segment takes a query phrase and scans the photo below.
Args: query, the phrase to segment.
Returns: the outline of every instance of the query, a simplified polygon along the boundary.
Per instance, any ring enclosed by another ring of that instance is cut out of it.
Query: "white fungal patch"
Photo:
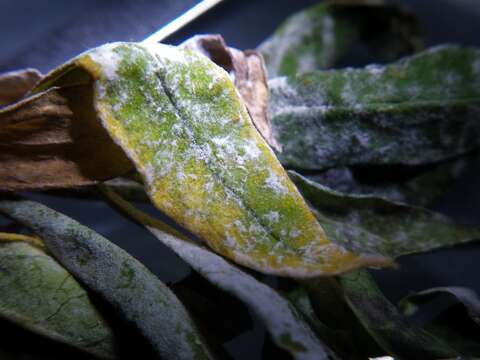
[[[271,211],[264,215],[264,217],[271,223],[269,224],[273,224],[278,223],[280,218],[280,214],[276,211]]]
[[[375,64],[371,64],[366,67],[366,69],[370,74],[375,76],[379,76],[383,74],[385,70],[385,67]]]
[[[265,182],[265,186],[271,190],[278,194],[283,194],[281,195],[288,193],[288,188],[284,185],[281,177],[275,173],[272,169],[268,169],[270,175],[266,178]]]
[[[89,53],[91,60],[101,66],[102,71],[102,75],[108,80],[112,81],[117,79],[117,72],[119,64],[122,60],[122,56],[118,54],[114,49],[118,47],[118,43],[110,43],[112,44],[107,44],[96,50]]]

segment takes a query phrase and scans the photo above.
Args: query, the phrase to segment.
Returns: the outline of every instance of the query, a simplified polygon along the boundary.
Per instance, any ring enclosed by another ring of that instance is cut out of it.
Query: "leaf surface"
[[[32,332],[56,341],[61,342],[101,358],[108,359],[116,358],[114,339],[114,335],[110,326],[101,315],[91,301],[88,294],[78,282],[57,262],[44,252],[24,242],[12,242],[6,243],[0,242],[0,318],[5,319]]]
[[[454,46],[439,46],[386,66],[371,65],[365,68],[322,71],[291,77],[283,77],[270,80],[270,113],[274,136],[283,149],[279,157],[284,166],[304,169],[319,170],[354,165],[422,165],[446,160],[478,148],[480,136],[478,117],[480,97],[480,53],[479,49]]]
[[[415,16],[404,9],[391,5],[385,5],[383,1],[354,0],[350,1],[328,1],[311,7],[292,15],[281,24],[272,36],[262,43],[258,49],[265,59],[270,78],[301,73],[330,68],[342,63],[345,57],[363,58],[364,62],[368,63],[382,61],[391,61],[412,53],[420,49],[422,45],[420,27]],[[355,56],[351,55],[353,50],[357,50]],[[373,54],[369,58],[367,54]]]
[[[349,195],[334,191],[326,187],[311,181],[290,170],[290,176],[304,196],[316,211],[316,215],[326,232],[329,239],[355,251],[362,251],[382,254],[394,258],[405,255],[432,250],[441,247],[450,246],[480,239],[480,230],[476,228],[463,227],[455,224],[448,218],[440,214],[421,208],[393,202],[378,197],[366,195]]]
[[[234,85],[226,72],[204,56],[192,51],[159,44],[147,46],[134,43],[112,43],[89,51],[45,77],[36,91],[43,91],[54,86],[63,86],[90,76],[94,91],[93,104],[104,128],[132,161],[143,178],[147,192],[155,206],[194,234],[205,240],[212,249],[238,263],[266,273],[297,277],[306,277],[335,274],[370,265],[389,266],[392,260],[369,254],[354,254],[328,241],[322,229],[271,150],[252,124],[248,113]]]
[[[140,263],[121,249],[103,237],[70,218],[36,202],[24,200],[5,200],[0,202],[0,212],[28,227],[42,237],[48,250],[59,260],[66,269],[89,288],[103,298],[125,319],[132,324],[151,344],[159,356],[169,359],[208,359],[212,358],[187,311],[169,288],[161,282]]]
[[[104,188],[104,192],[113,203],[117,207],[128,216],[146,227],[155,237],[172,250],[195,270],[213,284],[236,297],[249,306],[264,323],[277,346],[287,351],[296,359],[337,359],[336,355],[324,344],[317,338],[307,323],[302,319],[302,315],[291,305],[289,301],[273,289],[257,280],[253,277],[201,245],[187,239],[175,236],[175,232],[168,225],[164,224],[135,208],[109,188]]]

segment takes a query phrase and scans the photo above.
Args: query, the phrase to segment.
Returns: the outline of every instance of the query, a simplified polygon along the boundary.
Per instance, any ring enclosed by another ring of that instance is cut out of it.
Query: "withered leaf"
[[[42,75],[37,69],[23,69],[25,70],[14,71],[0,74],[0,106],[7,105],[19,100],[30,92],[42,77]]]
[[[94,184],[126,173],[133,167],[123,152],[110,138],[97,119],[93,106],[93,96],[91,86],[78,85],[60,88],[54,87],[39,93],[13,105],[0,110],[0,178],[0,190],[15,190],[61,188]]]

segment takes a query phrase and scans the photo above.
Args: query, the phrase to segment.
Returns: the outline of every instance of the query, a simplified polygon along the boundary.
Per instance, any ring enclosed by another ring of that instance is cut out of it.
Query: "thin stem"
[[[44,245],[40,238],[21,234],[15,233],[0,232],[0,241],[9,242],[26,242],[42,249],[44,248]]]

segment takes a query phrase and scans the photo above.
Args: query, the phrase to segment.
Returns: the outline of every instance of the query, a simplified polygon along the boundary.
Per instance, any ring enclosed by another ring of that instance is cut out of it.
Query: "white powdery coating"
[[[284,185],[283,180],[279,175],[275,173],[272,169],[268,169],[270,175],[266,178],[265,182],[265,186],[273,191],[278,194],[287,194],[288,192],[288,188]]]
[[[111,43],[103,46],[98,50],[92,51],[89,55],[92,61],[96,63],[101,66],[102,71],[102,75],[108,80],[112,81],[117,79],[117,72],[119,64],[123,57],[113,50],[118,47],[118,43]]]
[[[176,238],[151,227],[147,227],[161,242],[172,249],[179,256],[207,279],[229,293],[237,297],[246,304],[262,319],[275,342],[293,355],[296,360],[320,360],[329,358],[326,351],[326,347],[319,341],[310,328],[300,317],[287,301],[274,290],[233,266],[219,256],[193,243]],[[305,349],[298,350],[291,346],[292,341]],[[286,343],[285,338],[289,339]]]
[[[280,214],[276,211],[271,211],[264,215],[264,217],[271,223],[269,224],[274,224],[279,222],[280,216]]]

